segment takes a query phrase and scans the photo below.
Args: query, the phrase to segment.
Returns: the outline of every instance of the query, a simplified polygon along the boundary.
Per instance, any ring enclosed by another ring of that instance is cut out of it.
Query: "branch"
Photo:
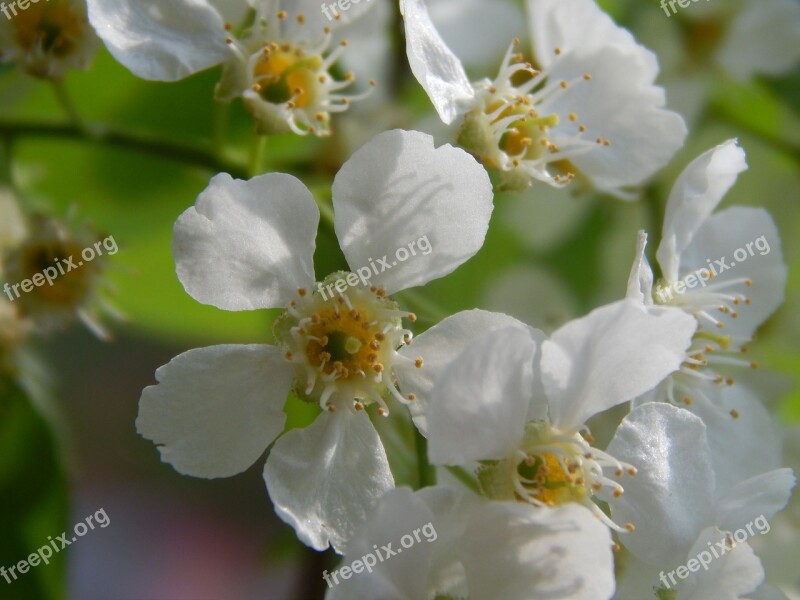
[[[205,144],[197,144],[178,142],[147,133],[136,132],[102,124],[88,124],[85,130],[76,124],[57,122],[26,120],[9,120],[0,118],[0,138],[11,140],[21,137],[47,137],[81,141],[115,147],[165,158],[170,160],[204,168],[213,172],[226,172],[237,178],[248,179],[247,165],[219,157],[213,149]]]

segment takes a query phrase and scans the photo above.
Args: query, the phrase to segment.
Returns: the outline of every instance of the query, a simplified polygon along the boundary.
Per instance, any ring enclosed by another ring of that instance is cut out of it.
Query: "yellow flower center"
[[[39,50],[60,58],[70,54],[76,47],[78,42],[85,33],[86,22],[83,16],[75,12],[69,4],[65,2],[48,4],[42,2],[30,5],[26,10],[19,10],[17,16],[13,18],[12,23],[16,30],[16,41],[27,52],[32,53]]]
[[[402,327],[402,317],[415,318],[413,314],[400,311],[396,303],[380,288],[357,285],[346,287],[343,292],[336,289],[334,284],[345,280],[349,274],[340,272],[332,275],[310,292],[304,289],[298,290],[298,297],[291,302],[286,313],[276,323],[275,331],[284,348],[286,360],[297,366],[296,388],[299,395],[307,400],[318,402],[322,408],[333,411],[343,407],[361,409],[367,404],[378,403],[382,414],[388,414],[384,399],[389,393],[405,404],[412,398],[400,396],[396,388],[391,368],[398,360],[410,360],[398,354],[397,349],[411,341],[412,332]],[[419,359],[416,366],[421,367],[423,362]]]
[[[289,45],[281,47],[276,44],[272,44],[263,49],[263,57],[253,68],[254,88],[265,101],[275,104],[292,102],[294,107],[303,108],[311,105],[315,102],[319,71],[323,61],[322,57],[318,55],[305,56],[299,49],[293,51]]]

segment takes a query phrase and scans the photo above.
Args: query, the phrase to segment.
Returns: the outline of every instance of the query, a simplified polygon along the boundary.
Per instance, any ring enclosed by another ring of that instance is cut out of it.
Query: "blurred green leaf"
[[[48,544],[48,536],[55,537],[66,530],[68,511],[68,495],[66,479],[52,432],[21,389],[10,381],[0,380],[0,501],[3,513],[0,534],[0,566],[8,568],[24,560],[38,548]],[[65,598],[63,587],[67,553],[54,553],[48,565],[39,564],[9,583],[0,579],[0,596],[17,600],[59,600]]]

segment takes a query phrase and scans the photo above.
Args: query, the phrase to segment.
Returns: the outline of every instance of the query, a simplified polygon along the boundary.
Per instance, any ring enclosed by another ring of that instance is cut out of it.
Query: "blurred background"
[[[277,312],[229,313],[194,302],[177,281],[171,249],[172,225],[217,171],[230,167],[244,178],[253,120],[239,102],[223,108],[212,101],[219,68],[168,85],[138,80],[101,48],[88,71],[69,71],[60,90],[10,64],[0,66],[0,185],[28,215],[39,214],[77,224],[93,242],[112,235],[120,250],[104,258],[94,289],[102,300],[94,316],[112,336],[104,341],[77,319],[45,335],[26,336],[13,368],[0,383],[0,564],[9,567],[89,515],[104,508],[111,525],[89,532],[45,567],[35,568],[10,585],[0,580],[0,598],[19,600],[190,600],[311,599],[324,597],[322,570],[336,565],[336,556],[309,551],[274,514],[261,475],[263,460],[235,478],[207,481],[182,476],[160,461],[155,445],[137,435],[134,424],[141,389],[155,383],[154,370],[187,349],[222,343],[273,342],[271,323]],[[779,73],[756,69],[735,72],[745,58],[731,58],[725,41],[746,4],[717,0],[695,3],[669,17],[656,1],[600,1],[601,6],[659,55],[669,105],[685,114],[691,128],[687,144],[634,202],[538,185],[523,194],[499,194],[487,242],[478,255],[453,274],[397,299],[420,315],[418,332],[456,311],[478,307],[508,312],[547,332],[603,303],[623,297],[639,228],[650,231],[654,251],[666,198],[677,175],[699,153],[737,136],[750,166],[722,203],[767,207],[779,226],[790,274],[785,303],[766,324],[752,350],[764,368],[757,373],[766,403],[786,427],[786,465],[800,470],[800,250],[800,75],[795,61]],[[394,1],[372,0],[385,5],[369,34],[383,40],[377,74],[378,92],[333,122],[334,136],[324,139],[288,135],[269,137],[264,156],[265,170],[295,173],[322,202],[329,202],[332,177],[352,152],[377,132],[396,127],[433,132],[440,143],[451,141],[407,67],[401,25]],[[437,24],[475,78],[493,76],[512,37],[527,38],[521,2],[497,0],[430,0]],[[800,599],[800,504],[795,500],[780,517],[762,557],[769,577],[793,599]],[[322,229],[317,240],[317,273],[329,273],[345,265],[331,231]],[[398,449],[393,467],[399,484],[415,484],[413,468],[404,463],[401,450],[410,430],[402,423],[385,438]],[[73,125],[77,113],[82,123],[114,128],[131,135],[99,141]],[[800,39],[796,26],[785,49],[765,30],[751,32],[778,55],[796,52]],[[290,428],[308,424],[315,412],[289,399]],[[742,53],[755,51],[746,44],[735,43]]]

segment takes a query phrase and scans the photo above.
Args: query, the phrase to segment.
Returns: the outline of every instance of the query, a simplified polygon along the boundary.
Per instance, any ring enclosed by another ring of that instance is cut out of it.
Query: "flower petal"
[[[673,282],[678,280],[681,255],[690,244],[698,231],[729,189],[735,183],[739,173],[743,172],[747,167],[743,150],[737,146],[737,140],[728,140],[698,157],[687,166],[677,180],[670,194],[667,204],[661,243],[657,251],[657,259],[667,280]]]
[[[333,186],[336,232],[351,270],[364,269],[372,276],[372,284],[383,286],[390,293],[423,284],[450,273],[477,252],[483,244],[492,210],[492,186],[485,169],[463,150],[447,145],[435,149],[432,136],[419,132],[395,130],[379,134],[355,153],[337,174]],[[370,265],[385,258],[387,265],[378,265],[369,273]]]
[[[295,429],[282,436],[272,448],[264,469],[264,479],[278,516],[293,527],[300,540],[317,550],[325,550],[329,544],[340,554],[358,524],[364,520],[368,511],[385,492],[395,486],[383,446],[366,413],[362,411],[354,414],[347,412],[321,413],[311,425],[304,429]]]
[[[733,531],[744,527],[747,523],[759,518],[769,520],[787,504],[796,481],[792,469],[784,468],[761,474],[739,483],[728,490],[715,501],[716,523],[722,528]]]
[[[587,127],[581,137],[596,146],[584,152],[577,151],[570,159],[581,173],[589,177],[595,187],[613,192],[627,186],[638,185],[665,165],[682,145],[687,133],[687,128],[681,116],[665,107],[665,95],[663,89],[643,79],[637,71],[634,58],[615,47],[607,47],[589,55],[565,54],[550,68],[550,80],[572,82],[562,94],[555,95],[553,101],[541,106],[541,111],[556,112],[564,125],[555,129],[564,132],[551,138],[557,146],[568,145],[571,137],[579,133],[579,123]],[[568,123],[569,113],[577,114],[578,122]],[[610,145],[593,144],[597,138],[610,141]],[[591,80],[582,79],[586,73],[590,74]]]
[[[417,399],[408,405],[415,424],[423,435],[427,435],[427,415],[433,387],[435,382],[446,369],[450,367],[456,358],[469,348],[473,347],[475,339],[485,333],[502,328],[515,327],[528,333],[539,347],[545,335],[506,315],[481,310],[461,311],[447,318],[415,338],[412,345],[401,348],[399,353],[410,360],[396,364],[394,370],[403,394],[414,393]],[[412,364],[417,357],[423,357],[423,368],[417,368]]]
[[[737,483],[781,466],[782,462],[782,438],[780,427],[763,405],[758,395],[738,381],[733,387],[717,390],[720,396],[719,405],[709,402],[695,402],[688,409],[702,419],[707,428],[707,437],[714,466],[717,494],[724,493]],[[738,417],[733,419],[728,411],[736,411]],[[724,410],[720,410],[719,406],[724,406]],[[706,394],[713,393],[710,389]]]
[[[613,47],[625,52],[635,61],[638,76],[646,83],[651,83],[658,73],[658,60],[653,52],[638,44],[629,31],[615,24],[611,18],[598,7],[594,0],[528,0],[527,4],[534,45],[534,53],[541,67],[548,67],[558,60],[554,51],[558,47],[562,56],[576,52],[584,56],[593,54],[607,47]]]
[[[438,31],[449,47],[467,67],[479,67],[489,70],[497,67],[514,35],[522,38],[525,20],[521,10],[516,4],[507,0],[498,0],[488,3],[483,0],[428,0],[430,16]]]
[[[428,452],[431,463],[459,465],[475,460],[499,460],[512,456],[522,439],[533,388],[533,361],[536,345],[528,333],[518,328],[501,328],[476,338],[473,342],[438,378],[432,391],[428,414]]]
[[[155,371],[158,385],[146,387],[142,393],[136,425],[138,432],[158,445],[162,460],[170,464],[180,473],[197,477],[210,478],[232,476],[250,467],[283,430],[285,419],[282,409],[294,375],[277,347],[263,345],[222,345],[186,351]]]
[[[431,569],[432,544],[420,535],[420,540],[404,550],[399,541],[416,530],[430,531],[429,522],[433,529],[432,534],[437,534],[434,516],[423,500],[406,487],[387,491],[347,545],[347,550],[341,565],[352,566],[355,560],[363,560],[370,554],[376,565],[369,568],[369,574],[339,580],[326,596],[327,600],[345,600],[402,599],[427,598],[428,577]],[[395,555],[386,558],[381,551],[386,543],[391,543]],[[340,577],[342,567],[338,567]]]
[[[553,424],[564,431],[577,430],[593,415],[634,398],[653,388],[668,375],[680,367],[696,327],[696,321],[680,309],[645,307],[633,300],[623,300],[592,311],[588,316],[572,321],[555,332],[542,348],[542,375]]]
[[[173,247],[177,273],[188,294],[200,302],[235,311],[282,307],[297,293],[297,289],[314,285],[313,258],[319,211],[308,189],[292,175],[273,173],[246,180],[235,180],[226,174],[216,175],[191,208],[187,209],[175,222]]]
[[[136,75],[146,80],[175,81],[220,63],[232,55],[225,41],[227,36],[221,15],[205,0],[172,0],[165,2],[158,0],[88,0],[89,19],[92,25],[114,58]]]
[[[647,234],[644,230],[640,230],[638,234],[636,255],[629,279],[626,297],[640,302],[644,305],[653,305],[652,291],[654,278],[652,269],[645,255],[645,251],[647,240]]]
[[[408,59],[412,72],[429,96],[443,122],[450,124],[460,114],[464,112],[469,104],[474,101],[475,93],[460,61],[446,45],[430,19],[424,0],[401,0],[400,5],[404,20]]]
[[[750,279],[752,286],[743,281],[737,284],[725,287],[724,294],[745,296],[751,303],[736,308],[737,315],[735,319],[726,314],[714,315],[726,325],[721,333],[746,339],[752,336],[756,330],[783,302],[788,270],[784,262],[778,230],[770,214],[762,208],[735,206],[711,215],[698,230],[694,238],[681,255],[679,275],[685,279],[687,275],[708,269],[710,264],[718,273],[709,284],[717,287],[733,280]],[[704,288],[686,289],[686,294],[702,293]],[[715,262],[725,257],[726,271]],[[697,278],[705,287],[705,281]]]
[[[470,598],[477,600],[527,600],[533,598],[546,598],[554,600],[605,600],[611,597],[615,588],[612,542],[609,530],[585,507],[573,504],[551,509],[541,509],[522,503],[491,502],[475,514],[462,544]]]
[[[795,0],[762,0],[758,2],[745,3],[741,12],[734,21],[717,54],[717,61],[736,78],[745,79],[755,74],[762,74],[776,76],[789,72],[800,59],[800,45],[796,42],[800,36],[800,6]]]
[[[610,455],[637,468],[638,474],[623,479],[624,494],[611,503],[613,518],[620,523],[632,522],[636,531],[620,535],[620,541],[641,560],[652,565],[680,564],[685,558],[687,551],[701,530],[711,519],[714,485],[714,476],[704,425],[700,419],[687,411],[665,403],[649,403],[634,409],[621,423],[607,450]]]
[[[761,562],[747,543],[736,543],[733,548],[718,558],[709,558],[706,569],[700,570],[700,566],[706,566],[705,562],[696,566],[696,574],[691,572],[685,582],[680,585],[678,597],[682,600],[739,600],[754,591],[764,579],[764,572]],[[709,527],[701,532],[688,554],[689,562],[694,559],[696,565],[702,552],[711,557],[709,549],[726,539],[726,535],[716,527]]]

